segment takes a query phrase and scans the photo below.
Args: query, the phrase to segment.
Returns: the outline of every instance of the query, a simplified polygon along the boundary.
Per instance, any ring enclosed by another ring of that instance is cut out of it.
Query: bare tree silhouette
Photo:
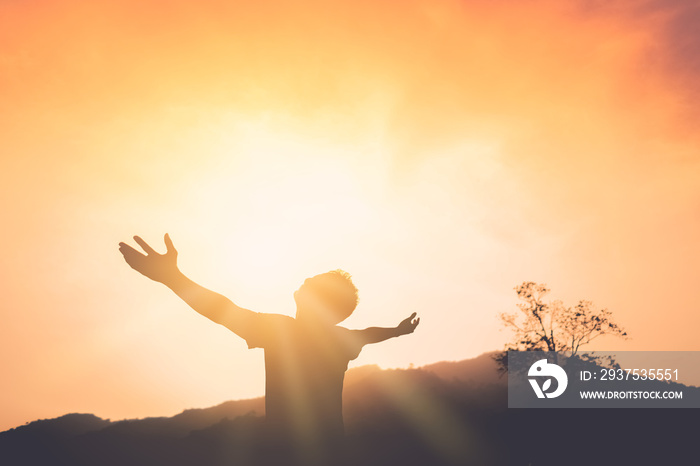
[[[627,339],[627,332],[613,320],[611,311],[605,308],[596,309],[591,301],[581,300],[574,306],[566,307],[561,300],[545,301],[544,297],[551,291],[545,284],[527,281],[514,288],[521,302],[516,312],[499,314],[499,318],[506,328],[513,331],[513,340],[505,346],[504,351],[494,356],[502,371],[507,370],[507,351],[551,351],[570,352],[574,357],[578,352],[580,347],[603,335],[614,335]]]

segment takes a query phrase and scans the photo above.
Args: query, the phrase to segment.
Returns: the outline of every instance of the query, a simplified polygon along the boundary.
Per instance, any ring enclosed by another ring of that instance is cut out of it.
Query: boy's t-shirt
[[[343,435],[342,406],[342,394],[344,375],[349,362],[358,356],[362,348],[356,331],[337,326],[320,328],[307,326],[292,317],[276,314],[254,313],[247,325],[244,337],[249,348],[263,348],[265,352],[266,391],[265,400],[267,424],[281,433],[314,439],[325,438],[335,438]]]

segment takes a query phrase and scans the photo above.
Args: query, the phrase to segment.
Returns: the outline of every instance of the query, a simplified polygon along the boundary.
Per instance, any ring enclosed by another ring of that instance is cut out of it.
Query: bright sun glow
[[[196,206],[201,221],[215,222],[217,228],[207,233],[207,243],[219,250],[217,260],[221,262],[219,272],[235,275],[241,287],[261,290],[268,286],[272,274],[286,283],[291,276],[298,282],[304,275],[320,267],[331,267],[339,249],[353,248],[346,241],[375,224],[385,203],[378,194],[382,173],[367,177],[362,174],[375,168],[377,153],[353,154],[361,148],[301,136],[297,133],[286,132],[260,122],[226,123],[219,128],[210,128],[209,133],[218,135],[213,142],[194,135],[188,146],[195,146],[217,160],[211,164],[215,169],[188,181],[187,202]],[[171,208],[171,203],[165,200],[163,208]]]

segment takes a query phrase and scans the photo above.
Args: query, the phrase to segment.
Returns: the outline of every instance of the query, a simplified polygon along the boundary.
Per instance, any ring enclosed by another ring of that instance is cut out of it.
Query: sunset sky
[[[503,347],[510,334],[500,330],[497,314],[516,309],[515,286],[526,280],[546,283],[568,305],[585,298],[611,310],[632,339],[599,339],[592,348],[607,350],[700,350],[700,106],[700,6],[694,1],[499,0],[317,1],[242,1],[20,0],[0,2],[0,240],[2,244],[0,320],[0,429],[71,412],[90,412],[105,418],[158,416],[264,394],[263,352],[195,313],[164,287],[137,274],[124,263],[116,244],[138,234],[162,251],[162,235],[168,231],[178,249],[181,269],[195,280],[256,311],[294,315],[293,292],[306,277],[338,267],[350,271],[360,291],[360,305],[344,326],[393,326],[414,311],[422,318],[416,334],[369,347],[351,365],[377,364],[386,368],[462,359]]]

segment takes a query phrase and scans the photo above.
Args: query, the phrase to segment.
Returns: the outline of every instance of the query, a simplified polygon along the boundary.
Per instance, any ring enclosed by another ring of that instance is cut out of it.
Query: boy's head
[[[346,319],[356,308],[358,301],[358,291],[347,272],[340,270],[334,270],[305,279],[303,285],[293,294],[297,305],[297,318],[305,320],[309,319],[334,325]]]

